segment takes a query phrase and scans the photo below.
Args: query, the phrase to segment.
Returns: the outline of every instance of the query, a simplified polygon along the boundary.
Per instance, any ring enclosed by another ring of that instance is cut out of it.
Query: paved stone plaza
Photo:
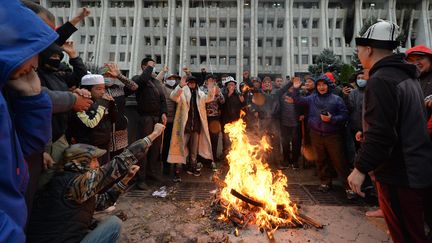
[[[178,184],[166,183],[166,190],[168,194],[165,198],[158,198],[150,195],[164,184],[152,185],[153,191],[145,191],[131,190],[120,198],[113,214],[123,211],[128,217],[124,224],[121,242],[265,242],[269,242],[266,234],[262,234],[256,226],[250,226],[246,229],[239,230],[239,236],[235,236],[232,227],[221,228],[216,226],[209,216],[211,212],[210,203],[213,196],[212,192],[215,187],[210,182],[211,172],[206,169],[201,177],[190,177],[185,175],[182,183]],[[340,201],[340,205],[331,205],[332,201],[323,201],[319,198],[316,200],[312,197],[316,201],[310,200],[300,205],[303,213],[325,225],[323,229],[308,228],[294,229],[278,229],[275,234],[275,242],[365,242],[369,243],[378,242],[390,242],[385,223],[382,218],[366,218],[363,214],[372,207],[362,203],[354,203],[350,205]],[[313,185],[318,183],[313,169],[295,171],[287,170],[286,172],[290,181],[293,185]],[[97,217],[105,217],[104,212]],[[186,187],[189,192],[183,191]],[[183,185],[195,185],[187,187]]]

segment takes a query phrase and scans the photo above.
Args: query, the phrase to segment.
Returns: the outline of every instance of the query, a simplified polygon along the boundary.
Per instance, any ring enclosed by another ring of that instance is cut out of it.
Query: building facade
[[[49,9],[56,17],[56,24],[61,25],[81,7],[89,6],[92,14],[83,21],[77,32],[72,36],[81,57],[88,63],[99,66],[109,62],[115,62],[130,76],[140,73],[140,60],[146,56],[153,57],[159,64],[155,67],[159,70],[166,64],[172,73],[177,72],[184,66],[188,66],[193,72],[198,72],[204,67],[212,73],[233,73],[240,79],[243,70],[250,70],[252,75],[263,74],[271,74],[292,75],[296,72],[304,72],[324,48],[329,48],[344,62],[349,63],[354,55],[354,40],[366,20],[379,18],[390,20],[400,25],[402,46],[408,48],[417,44],[432,46],[431,33],[431,5],[429,0],[273,0],[221,0],[217,1],[203,0],[122,0],[39,0],[41,4]]]

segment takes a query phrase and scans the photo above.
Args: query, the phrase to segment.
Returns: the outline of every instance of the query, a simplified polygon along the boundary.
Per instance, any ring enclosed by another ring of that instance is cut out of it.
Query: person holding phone
[[[350,188],[347,182],[347,178],[349,174],[348,163],[344,154],[342,133],[344,128],[344,124],[348,119],[348,112],[346,107],[342,98],[331,93],[330,85],[331,81],[327,76],[323,75],[317,79],[315,84],[316,88],[316,92],[306,97],[300,96],[299,91],[301,84],[300,78],[293,78],[294,95],[293,97],[295,104],[303,105],[308,107],[308,124],[310,128],[310,133],[312,145],[317,155],[316,162],[321,183],[319,190],[323,192],[328,192],[332,186],[332,178],[328,171],[329,166],[333,166],[341,179],[346,190],[347,199],[352,199],[356,197],[354,192]],[[332,164],[327,164],[331,161]]]

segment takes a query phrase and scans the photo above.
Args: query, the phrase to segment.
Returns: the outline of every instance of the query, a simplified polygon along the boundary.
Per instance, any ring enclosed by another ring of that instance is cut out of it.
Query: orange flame
[[[273,174],[268,164],[263,161],[260,155],[271,147],[267,140],[263,137],[258,145],[251,145],[245,131],[246,125],[241,117],[238,121],[225,125],[225,132],[229,134],[229,137],[232,143],[230,151],[227,157],[229,165],[229,170],[224,180],[227,185],[221,192],[221,198],[228,202],[227,212],[229,212],[229,208],[232,207],[241,212],[243,207],[249,207],[246,203],[231,194],[231,188],[250,198],[263,204],[255,215],[256,221],[252,222],[262,228],[274,231],[278,226],[288,224],[295,218],[296,220],[297,209],[296,205],[292,205],[289,194],[286,189],[288,179],[280,170]]]

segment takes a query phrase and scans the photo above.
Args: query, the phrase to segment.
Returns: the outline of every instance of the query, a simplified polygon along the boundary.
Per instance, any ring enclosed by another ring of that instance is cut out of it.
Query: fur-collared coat
[[[179,85],[170,93],[170,98],[177,103],[177,106],[175,116],[173,123],[173,128],[168,157],[168,163],[186,163],[186,159],[189,154],[188,148],[184,143],[184,132],[188,117],[188,113],[190,105],[191,91],[187,85],[181,88]],[[206,94],[198,88],[196,97],[197,99],[197,103],[201,124],[201,130],[199,138],[198,153],[200,156],[206,159],[213,160],[211,145],[206,112],[206,104],[214,100],[214,92],[212,91]]]

